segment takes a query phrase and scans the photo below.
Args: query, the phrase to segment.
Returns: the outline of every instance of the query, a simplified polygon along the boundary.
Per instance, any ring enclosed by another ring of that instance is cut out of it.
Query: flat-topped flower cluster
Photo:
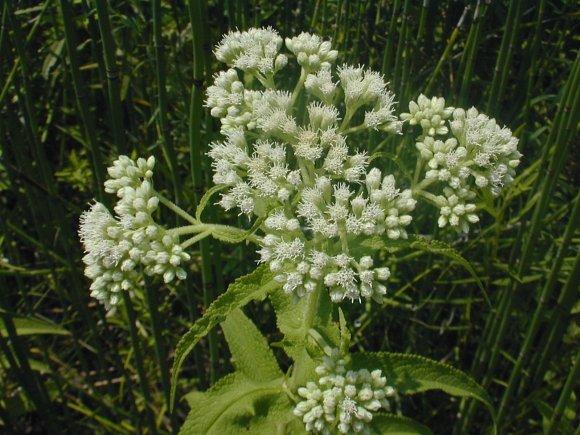
[[[386,292],[385,282],[390,273],[387,267],[376,268],[370,255],[352,255],[353,247],[366,237],[381,236],[391,239],[406,238],[417,199],[426,199],[440,209],[439,226],[448,225],[467,232],[470,224],[477,222],[474,186],[497,194],[500,188],[511,181],[518,162],[517,141],[506,128],[502,129],[492,120],[472,109],[468,111],[446,107],[444,99],[420,96],[417,102],[410,102],[410,113],[395,115],[395,98],[381,74],[360,66],[344,65],[334,68],[337,55],[330,42],[308,33],[284,40],[289,54],[282,53],[282,39],[274,29],[266,28],[226,34],[216,49],[216,57],[231,68],[216,74],[213,85],[208,88],[206,104],[214,117],[219,118],[224,140],[213,143],[209,152],[214,170],[214,182],[228,187],[218,203],[224,208],[263,219],[262,230],[266,233],[260,251],[261,261],[268,263],[286,292],[301,297],[321,286],[328,288],[333,301],[370,299],[381,301]],[[360,138],[360,131],[373,130],[389,134],[401,134],[404,121],[421,127],[422,133],[417,140],[420,168],[427,167],[425,179],[411,189],[400,189],[394,176],[369,167],[368,147]],[[294,59],[300,68],[300,75],[293,91],[276,89],[276,75]],[[436,182],[443,184],[438,196],[425,191]],[[454,136],[445,140],[439,139],[450,133]]]
[[[451,226],[468,233],[469,225],[479,221],[474,201],[478,192],[487,190],[494,196],[499,195],[503,186],[512,182],[515,175],[515,169],[520,163],[521,154],[517,149],[518,141],[507,127],[501,128],[494,120],[472,108],[466,111],[445,106],[445,101],[442,97],[429,99],[421,94],[416,102],[412,101],[409,105],[409,113],[402,113],[400,117],[411,125],[420,125],[423,133],[417,138],[416,147],[420,154],[420,163],[426,163],[424,180],[419,186],[425,188],[436,183],[441,187],[441,193],[435,197],[425,194],[418,189],[417,193],[422,194],[441,210],[438,222],[440,227]]]
[[[273,67],[258,71],[246,65],[277,64],[272,60],[284,55],[262,48],[266,40],[269,47],[281,49],[281,39],[273,29],[252,29],[247,32],[234,32],[225,36],[216,49],[216,57],[234,68],[218,73],[209,89],[206,103],[212,115],[220,119],[225,140],[212,144],[209,154],[213,161],[215,183],[230,186],[218,204],[227,210],[236,208],[242,213],[264,219],[262,228],[266,234],[260,251],[261,261],[268,262],[286,292],[302,297],[321,285],[328,287],[333,300],[373,298],[379,301],[386,292],[385,282],[390,273],[387,267],[374,268],[373,259],[368,255],[357,257],[351,254],[349,247],[359,236],[382,235],[395,239],[405,237],[415,203],[410,190],[397,189],[393,175],[382,174],[377,168],[368,171],[369,159],[366,150],[347,145],[347,132],[350,121],[360,109],[364,109],[363,125],[367,128],[399,133],[402,123],[394,113],[394,96],[380,74],[360,67],[344,65],[338,69],[339,82],[333,82],[332,64],[338,57],[329,42],[308,33],[286,39],[285,45],[292,54],[283,56],[295,59],[301,68],[301,75],[293,92],[275,89],[274,78],[279,69]],[[341,117],[337,97],[342,96],[346,113]],[[255,89],[256,79],[264,89]],[[253,58],[252,62],[245,61],[248,56]]]

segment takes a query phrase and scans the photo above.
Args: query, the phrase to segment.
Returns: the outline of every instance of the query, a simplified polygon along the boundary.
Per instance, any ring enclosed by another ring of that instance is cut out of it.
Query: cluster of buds
[[[396,189],[394,176],[369,168],[367,152],[354,150],[349,137],[352,130],[373,129],[391,133],[400,131],[402,122],[394,114],[394,96],[379,73],[359,67],[344,65],[334,72],[332,65],[338,55],[330,43],[315,35],[303,33],[296,37],[286,39],[285,44],[303,71],[293,94],[264,85],[264,90],[245,89],[239,74],[248,72],[228,59],[226,64],[239,68],[216,74],[214,85],[209,87],[206,103],[212,115],[220,119],[225,140],[211,144],[209,153],[214,171],[214,183],[228,186],[218,203],[227,210],[236,209],[245,214],[262,218],[265,236],[259,251],[261,261],[268,263],[287,293],[302,297],[320,286],[327,287],[333,301],[369,299],[380,301],[387,291],[384,283],[390,275],[387,267],[372,268],[373,260],[367,255],[355,258],[350,251],[362,238],[377,235],[395,239],[407,237],[406,227],[413,221],[410,213],[416,206],[411,191]],[[257,29],[235,33],[226,36],[216,50],[217,59],[224,60],[224,46],[235,40],[248,41],[262,34]],[[310,100],[302,115],[296,97],[303,85]],[[361,123],[354,127],[349,125],[353,119],[361,119]],[[335,99],[343,95],[345,111],[341,111],[342,103]],[[273,59],[278,54],[270,51],[266,59]],[[365,112],[357,117],[357,111],[364,107]]]
[[[449,130],[445,122],[452,115],[454,107],[445,107],[445,99],[441,97],[433,97],[430,99],[421,93],[416,102],[412,100],[409,104],[409,113],[401,113],[400,118],[404,121],[408,121],[410,125],[417,125],[421,126],[424,135],[428,136],[443,135],[447,134]]]
[[[191,258],[182,248],[177,237],[154,221],[153,214],[159,206],[159,197],[153,187],[152,178],[155,158],[133,160],[126,156],[120,156],[108,170],[109,178],[105,183],[105,192],[117,194],[118,200],[114,208],[116,217],[111,214],[104,204],[97,202],[81,215],[79,232],[86,254],[83,258],[86,276],[92,280],[91,294],[108,308],[116,305],[122,300],[120,291],[127,291],[139,288],[141,279],[139,266],[146,275],[161,275],[165,283],[187,277],[182,265]]]
[[[320,69],[329,69],[331,64],[335,62],[338,55],[337,51],[332,49],[330,41],[325,41],[317,35],[311,34],[304,32],[294,38],[285,38],[285,44],[288,50],[294,54],[299,65],[307,72],[314,72]]]
[[[409,113],[400,114],[402,120],[422,127],[422,135],[417,139],[416,146],[421,158],[426,163],[425,180],[418,186],[429,186],[437,182],[441,185],[442,194],[438,195],[432,202],[440,209],[439,226],[444,227],[448,225],[462,232],[469,232],[469,224],[477,223],[479,219],[475,212],[476,208],[475,201],[478,191],[488,191],[494,196],[498,196],[504,186],[512,182],[515,175],[515,169],[519,164],[521,156],[517,149],[518,141],[507,127],[501,128],[494,119],[480,113],[474,108],[467,110],[445,107],[445,101],[442,97],[429,99],[421,94],[416,102],[412,101],[409,105]]]
[[[303,399],[294,407],[294,414],[302,419],[308,432],[324,434],[340,433],[347,434],[357,433],[364,434],[370,434],[369,424],[372,420],[373,413],[383,409],[388,411],[391,407],[387,399],[396,396],[395,389],[387,384],[387,380],[379,369],[370,372],[366,369],[356,370],[347,370],[345,361],[342,357],[338,349],[333,349],[329,356],[325,356],[321,365],[316,368],[318,378],[317,382],[308,382],[306,386],[298,389],[299,396]]]

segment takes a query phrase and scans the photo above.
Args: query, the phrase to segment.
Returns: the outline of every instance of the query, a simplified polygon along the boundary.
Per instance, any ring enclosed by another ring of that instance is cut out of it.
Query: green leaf
[[[477,273],[469,261],[464,258],[460,253],[446,243],[436,240],[430,240],[420,236],[412,236],[410,247],[409,248],[428,252],[446,257],[454,261],[464,267],[474,278],[478,286],[482,291],[487,300],[487,295],[484,287]]]
[[[48,374],[52,373],[51,368],[44,362],[29,358],[27,363],[30,365],[31,369],[37,371],[42,374]],[[2,355],[0,355],[0,364],[6,367],[10,367],[10,362]]]
[[[338,309],[339,315],[340,341],[340,349],[343,354],[349,353],[351,338],[351,334],[349,329],[343,312],[341,308]]]
[[[228,287],[225,293],[221,294],[207,309],[201,318],[194,323],[187,333],[183,335],[177,345],[172,371],[171,397],[170,408],[173,409],[176,391],[176,387],[180,369],[185,360],[197,343],[215,326],[226,319],[229,314],[236,309],[242,307],[252,300],[263,298],[280,285],[273,279],[274,275],[269,270],[266,265],[262,265],[249,274],[238,279]]]
[[[201,215],[203,212],[209,201],[214,194],[222,190],[227,186],[224,185],[215,185],[204,193],[196,209],[195,215],[195,219],[201,222]]]
[[[382,370],[388,381],[393,384],[399,393],[408,395],[431,390],[441,390],[451,395],[461,397],[471,397],[483,403],[489,410],[495,421],[495,412],[490,398],[486,391],[474,380],[464,373],[446,364],[419,356],[410,354],[379,352],[375,353],[369,352],[352,354],[352,364],[355,369],[366,368],[370,370],[378,368]]]
[[[250,379],[256,381],[268,381],[284,376],[266,340],[252,321],[239,309],[230,313],[226,320],[220,324],[229,347],[234,365],[236,369]]]
[[[232,227],[224,226],[220,225],[214,226],[211,230],[212,236],[218,240],[228,243],[233,244],[241,243],[257,231],[257,230],[263,222],[264,218],[260,218],[255,221],[253,225],[250,229],[245,231]]]
[[[432,435],[431,429],[409,418],[386,413],[384,414],[380,414],[374,415],[371,424],[370,422],[371,433],[383,435],[383,434],[410,435]]]
[[[232,244],[240,243],[244,241],[248,234],[245,232],[241,232],[238,230],[233,228],[231,229],[227,227],[221,228],[212,228],[211,234],[214,238],[220,241]]]
[[[363,240],[359,243],[360,249],[368,249],[372,250],[408,248],[443,256],[454,261],[466,269],[474,279],[476,283],[482,292],[487,303],[491,305],[484,287],[477,273],[469,261],[462,256],[459,252],[449,245],[441,241],[428,239],[422,236],[416,235],[409,235],[408,239],[392,240],[386,240],[380,237],[371,237]]]
[[[296,360],[297,353],[302,352],[310,326],[307,324],[309,315],[313,314],[316,318],[316,328],[321,335],[326,339],[328,343],[337,348],[340,344],[340,332],[338,327],[332,320],[332,313],[333,305],[330,301],[328,292],[324,289],[318,289],[319,297],[316,303],[317,307],[316,313],[309,313],[308,311],[311,306],[311,295],[297,299],[292,295],[288,295],[282,291],[272,292],[269,297],[276,313],[278,329],[283,333],[285,338],[283,343],[289,356]]]
[[[58,325],[48,321],[35,318],[13,317],[12,319],[18,335],[70,335],[70,332]],[[7,337],[7,331],[4,322],[0,322],[0,333],[3,337]]]
[[[258,420],[268,418],[271,407],[284,393],[282,389],[283,378],[279,378],[266,382],[252,381],[240,372],[236,372],[222,378],[207,391],[203,393],[195,392],[188,395],[187,399],[191,410],[180,431],[181,435],[196,434],[212,434],[257,433],[248,429]],[[286,409],[290,411],[289,402]]]
[[[317,289],[314,293],[296,300],[294,296],[286,294],[282,291],[272,292],[269,296],[276,313],[278,329],[284,334],[284,339],[281,344],[285,351],[295,362],[299,360],[300,373],[293,372],[292,376],[294,385],[303,385],[314,376],[314,370],[317,364],[312,357],[318,358],[322,356],[323,352],[318,346],[308,339],[311,319],[316,318],[316,330],[330,346],[335,347],[340,347],[340,332],[338,326],[332,320],[332,310],[334,306],[330,300],[328,292],[324,289]],[[316,312],[309,312],[309,307],[316,307]],[[311,300],[315,295],[318,300]]]

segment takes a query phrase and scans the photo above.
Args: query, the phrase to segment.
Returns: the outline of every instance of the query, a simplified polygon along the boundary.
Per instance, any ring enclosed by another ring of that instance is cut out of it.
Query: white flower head
[[[332,349],[329,356],[323,357],[323,363],[316,368],[317,382],[309,382],[303,387],[298,388],[298,395],[303,399],[294,407],[294,415],[301,418],[308,432],[323,433],[330,433],[333,428],[344,434],[359,433],[369,433],[369,424],[373,418],[373,414],[383,409],[390,411],[389,398],[396,396],[395,388],[388,384],[387,379],[379,369],[370,372],[366,369],[354,370],[347,370],[345,359],[340,353],[338,349]]]
[[[159,197],[153,187],[152,180],[155,158],[133,160],[126,156],[120,156],[108,170],[110,177],[105,183],[107,193],[116,193],[118,199],[114,208],[116,216],[112,215],[104,204],[96,202],[80,216],[79,236],[86,253],[83,259],[86,266],[85,274],[92,282],[90,287],[91,295],[104,304],[107,309],[115,307],[122,301],[122,291],[136,290],[142,286],[142,273],[161,276],[166,284],[176,279],[185,279],[186,272],[182,265],[190,259],[190,255],[184,251],[177,238],[156,222],[153,216],[159,205]]]
[[[217,59],[231,67],[237,68],[243,71],[252,72],[256,72],[266,75],[284,67],[287,61],[285,55],[277,56],[282,44],[282,39],[274,29],[269,28],[251,28],[245,32],[233,31],[225,35],[216,47],[214,51]]]
[[[308,72],[315,72],[323,68],[329,68],[332,63],[337,59],[338,52],[332,49],[330,41],[325,41],[317,35],[304,32],[293,38],[286,38],[285,42],[286,46],[291,52],[295,54],[298,64]]]
[[[409,104],[409,113],[402,113],[399,117],[404,121],[408,121],[410,125],[421,125],[424,134],[428,136],[443,135],[447,134],[449,130],[445,122],[451,115],[454,109],[453,107],[446,107],[444,98],[440,97],[427,98],[424,94],[420,94],[416,102],[412,100]]]

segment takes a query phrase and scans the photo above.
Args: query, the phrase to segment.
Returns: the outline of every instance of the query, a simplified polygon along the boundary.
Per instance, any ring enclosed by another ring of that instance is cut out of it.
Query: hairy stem
[[[158,193],[157,195],[161,203],[178,215],[187,221],[193,224],[197,224],[199,222],[195,218],[174,203],[170,200],[166,198],[162,195]]]

